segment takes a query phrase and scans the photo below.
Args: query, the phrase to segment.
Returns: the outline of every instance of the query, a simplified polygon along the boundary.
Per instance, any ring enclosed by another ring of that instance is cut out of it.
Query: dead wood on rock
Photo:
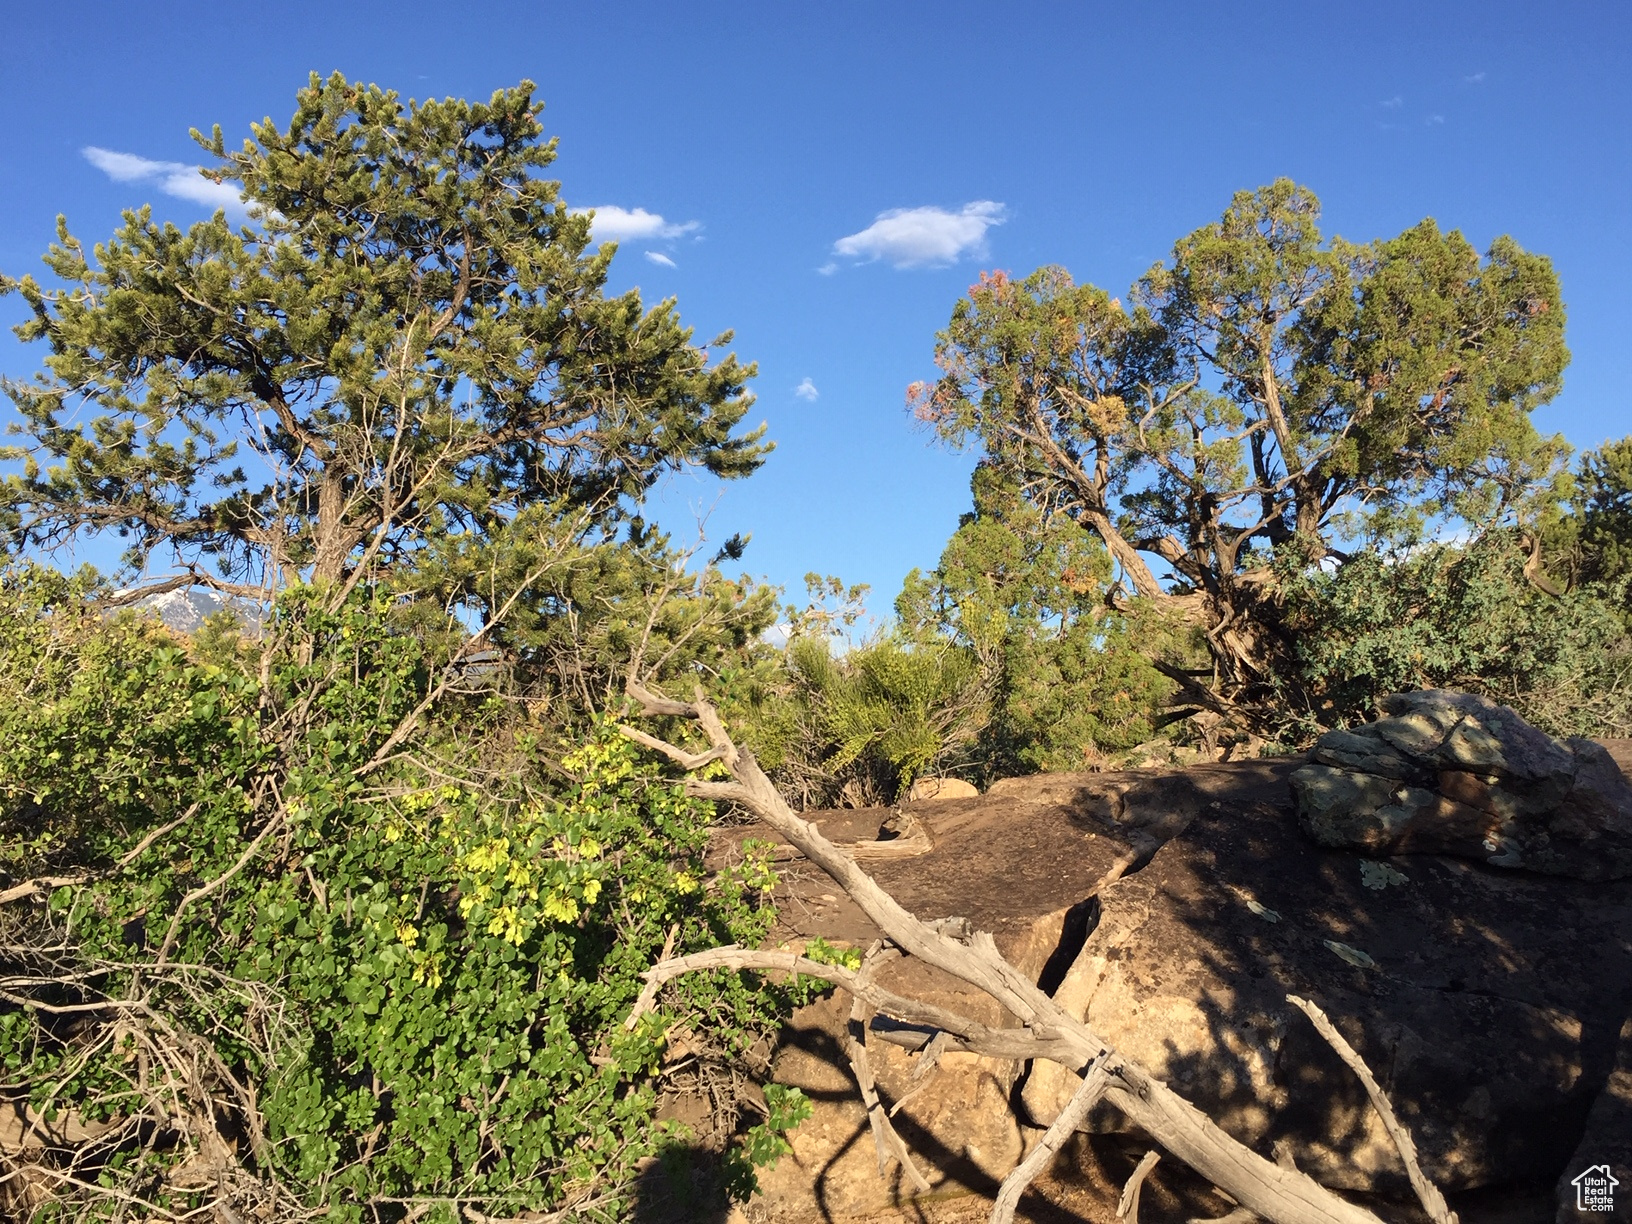
[[[1230,1137],[1201,1112],[1118,1051],[1059,1004],[1000,954],[991,935],[955,921],[925,922],[908,912],[848,855],[792,810],[749,753],[735,744],[699,688],[694,702],[678,702],[652,693],[631,676],[625,690],[644,715],[687,719],[701,728],[710,748],[700,755],[630,727],[624,733],[689,770],[699,757],[724,764],[731,781],[686,780],[686,792],[694,797],[738,804],[795,847],[843,888],[894,949],[945,972],[989,996],[1018,1021],[1018,1028],[994,1029],[940,1007],[892,994],[854,972],[793,954],[727,949],[666,960],[653,967],[632,1018],[650,1009],[663,982],[698,968],[778,968],[822,977],[848,990],[881,1017],[924,1029],[914,1048],[944,1030],[964,1049],[992,1057],[1020,1060],[1048,1059],[1080,1074],[1104,1074],[1104,1097],[1173,1156],[1228,1193],[1244,1207],[1277,1224],[1382,1224],[1375,1214],[1345,1200],[1302,1173],[1277,1166]]]
[[[1015,1167],[1002,1183],[991,1214],[989,1224],[1011,1224],[1021,1196],[1034,1180],[1046,1171],[1062,1146],[1086,1120],[1093,1107],[1102,1099],[1112,1081],[1102,1057],[1094,1063],[1071,1099],[1047,1130],[1036,1148]]]
[[[1436,1224],[1459,1224],[1457,1215],[1450,1211],[1441,1193],[1422,1171],[1412,1138],[1395,1114],[1389,1100],[1359,1054],[1341,1034],[1318,1006],[1297,996],[1288,996],[1288,1001],[1305,1014],[1320,1034],[1360,1080],[1404,1163],[1410,1182],[1429,1218]]]
[[[1138,1224],[1138,1214],[1141,1194],[1145,1180],[1160,1159],[1160,1152],[1153,1149],[1145,1154],[1125,1184],[1117,1209],[1118,1220],[1126,1224]]]

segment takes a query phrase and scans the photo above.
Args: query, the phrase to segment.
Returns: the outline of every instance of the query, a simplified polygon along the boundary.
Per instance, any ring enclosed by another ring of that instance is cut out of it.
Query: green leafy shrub
[[[631,746],[604,722],[559,757],[557,767],[496,686],[441,697],[421,639],[397,628],[389,600],[360,594],[332,613],[312,587],[285,593],[261,643],[237,647],[218,633],[206,662],[149,618],[101,615],[87,586],[27,569],[0,586],[0,822],[7,877],[66,880],[0,909],[3,972],[30,985],[0,1000],[0,1059],[7,1067],[8,1105],[112,1125],[93,1148],[46,1154],[78,1179],[55,1203],[92,1219],[129,1211],[131,1197],[155,1211],[188,1211],[225,1190],[284,1219],[400,1220],[418,1205],[451,1222],[459,1202],[501,1214],[575,1206],[583,1218],[620,1218],[637,1161],[676,1138],[653,1120],[665,1042],[674,1029],[705,1030],[720,1058],[742,1058],[810,988],[726,972],[682,979],[632,1032],[622,1023],[660,952],[762,941],[770,929],[773,877],[762,847],[712,877],[702,863],[711,809],[637,768]],[[511,737],[503,772],[461,777],[449,763],[500,730]]]
[[[747,739],[781,786],[808,804],[889,802],[904,793],[916,777],[957,763],[986,722],[986,702],[976,661],[967,650],[948,642],[911,642],[890,636],[836,655],[826,637],[803,636],[792,639],[785,652],[783,685],[755,708]]]
[[[1319,727],[1367,721],[1377,716],[1377,701],[1387,693],[1439,686],[1479,693],[1513,707],[1528,720],[1556,735],[1632,735],[1632,646],[1619,615],[1628,598],[1627,582],[1585,586],[1559,598],[1538,589],[1524,577],[1526,554],[1512,534],[1495,533],[1467,547],[1436,545],[1396,559],[1364,551],[1333,572],[1303,569],[1284,575],[1285,622],[1295,647],[1296,671],[1284,687],[1293,738],[1308,739]]]

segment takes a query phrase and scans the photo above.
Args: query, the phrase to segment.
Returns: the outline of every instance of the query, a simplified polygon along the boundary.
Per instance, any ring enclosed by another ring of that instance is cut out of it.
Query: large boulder
[[[914,807],[915,820],[928,832],[927,850],[911,857],[863,858],[868,871],[907,908],[923,918],[962,916],[993,935],[1001,952],[1033,979],[1059,981],[1085,934],[1090,908],[1082,904],[1104,880],[1149,857],[1160,842],[1151,829],[1173,830],[1202,809],[1207,796],[1183,774],[1054,775],[1047,784]],[[849,999],[833,995],[797,1012],[786,1031],[774,1072],[778,1082],[800,1087],[817,1103],[814,1116],[791,1135],[792,1154],[760,1178],[763,1192],[750,1213],[757,1219],[794,1221],[862,1219],[915,1197],[898,1167],[881,1179],[869,1127],[843,1049],[849,1034]],[[883,1099],[894,1104],[916,1089],[893,1119],[932,1186],[931,1197],[990,1192],[1037,1139],[1011,1108],[1012,1089],[1023,1068],[1011,1062],[958,1053],[945,1055],[935,1076],[915,1079],[916,1055],[872,1029],[864,1036]],[[849,898],[790,850],[783,851],[779,942],[794,948],[813,938],[864,947],[879,934]],[[910,959],[885,965],[877,978],[886,988],[952,1008],[991,1025],[1007,1020],[993,1001],[940,972]],[[888,808],[817,813],[816,822],[830,839],[869,850],[894,815]],[[732,840],[765,833],[752,828],[733,832],[715,853],[729,859]]]
[[[1513,710],[1481,697],[1437,689],[1391,696],[1383,702],[1388,717],[1354,729],[1331,731],[1317,741],[1309,763],[1291,775],[1304,828],[1322,845],[1383,855],[1429,853],[1477,859],[1491,865],[1588,880],[1632,877],[1632,788],[1604,746],[1585,739],[1556,740],[1525,722]]]
[[[1403,1169],[1359,1083],[1285,998],[1292,993],[1319,1003],[1372,1068],[1415,1138],[1426,1171],[1448,1191],[1552,1181],[1582,1136],[1585,1119],[1609,1076],[1622,1023],[1632,1007],[1632,883],[1592,883],[1496,870],[1455,857],[1426,855],[1392,864],[1322,848],[1300,834],[1285,783],[1288,765],[1235,766],[1242,787],[1233,802],[1205,812],[1139,872],[1103,890],[1101,916],[1054,997],[1249,1145],[1267,1153],[1282,1144],[1301,1168],[1332,1187],[1406,1196]],[[1021,1094],[1034,1123],[1047,1123],[1069,1095],[1075,1078],[1039,1064]],[[1256,795],[1244,785],[1259,770],[1266,778]],[[1108,1111],[1093,1121],[1104,1128],[1123,1125]]]
[[[1632,1019],[1628,1020],[1621,1031],[1616,1064],[1590,1111],[1582,1138],[1557,1183],[1558,1224],[1632,1224]],[[1591,1177],[1599,1182],[1599,1188],[1609,1190],[1610,1209],[1605,1211],[1601,1203],[1588,1201],[1580,1182]]]
[[[908,802],[923,802],[941,800],[971,798],[978,796],[978,790],[973,784],[958,778],[928,777],[915,780],[909,788]]]
[[[1618,1039],[1632,1005],[1632,881],[1593,881],[1502,870],[1454,856],[1429,854],[1389,863],[1318,845],[1301,830],[1289,780],[1300,759],[1205,765],[1181,771],[1046,777],[919,809],[927,851],[865,864],[884,886],[921,918],[958,915],[993,933],[1006,954],[1072,1010],[1243,1141],[1269,1156],[1280,1145],[1304,1169],[1333,1187],[1410,1197],[1398,1160],[1355,1078],[1285,998],[1294,993],[1318,1002],[1366,1059],[1415,1136],[1427,1170],[1451,1192],[1501,1186],[1550,1187],[1586,1134],[1589,1113],[1612,1131],[1620,1114],[1598,1101],[1616,1063]],[[1068,1098],[1075,1078],[1054,1067],[957,1056],[927,1083],[913,1076],[918,1059],[877,1023],[864,1034],[885,1104],[906,1101],[895,1119],[938,1195],[990,1191]],[[868,1127],[843,1057],[849,1001],[832,997],[796,1014],[776,1069],[779,1080],[804,1086],[817,1103],[815,1116],[792,1136],[793,1156],[762,1178],[766,1192],[749,1214],[771,1220],[856,1219],[913,1196],[898,1170],[881,1180]],[[787,850],[781,937],[790,944],[818,936],[863,945],[877,934],[840,891]],[[990,1001],[909,959],[884,969],[886,985],[1001,1023]],[[834,840],[867,842],[888,813],[853,811],[822,819]],[[1088,1130],[1125,1129],[1118,1113],[1105,1106],[1089,1118]]]

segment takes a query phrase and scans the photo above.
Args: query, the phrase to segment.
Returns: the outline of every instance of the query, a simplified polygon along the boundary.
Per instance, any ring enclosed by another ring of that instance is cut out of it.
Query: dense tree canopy
[[[1129,306],[1051,266],[1021,281],[986,273],[957,306],[935,349],[941,378],[909,389],[909,404],[950,443],[977,442],[990,461],[1013,473],[1028,499],[1100,536],[1133,592],[1153,599],[1164,594],[1157,565],[1206,598],[1219,678],[1236,690],[1262,676],[1267,651],[1251,573],[1272,549],[1292,547],[1310,563],[1338,555],[1364,537],[1411,530],[1447,516],[1482,524],[1534,514],[1533,499],[1550,488],[1564,443],[1537,435],[1528,413],[1556,393],[1567,358],[1559,286],[1549,261],[1499,237],[1483,257],[1458,233],[1425,221],[1395,238],[1363,245],[1322,239],[1315,196],[1285,179],[1236,196],[1220,221],[1193,232],[1132,288]]]
[[[465,551],[485,546],[531,510],[528,532],[565,517],[584,527],[612,524],[666,469],[693,462],[727,478],[753,471],[767,448],[757,433],[734,433],[750,404],[747,366],[694,344],[669,301],[645,310],[637,294],[603,295],[612,247],[587,251],[591,219],[569,211],[541,171],[554,159],[529,82],[480,104],[456,100],[403,104],[396,94],[334,76],[303,89],[288,127],[259,123],[241,149],[230,152],[219,130],[199,141],[221,161],[212,177],[240,185],[252,223],[235,226],[222,212],[183,231],[136,211],[91,255],[63,222],[46,262],[57,284],[4,278],[0,290],[20,292],[33,312],[18,334],[48,345],[47,371],[31,382],[7,381],[25,440],[5,453],[25,466],[0,489],[0,524],[14,547],[56,546],[83,532],[113,529],[130,539],[133,569],[166,544],[193,580],[240,592],[274,589],[296,576],[349,580],[411,558],[429,542]]]
[[[1108,608],[1104,598],[1112,567],[1104,545],[1062,515],[1048,516],[1023,498],[1010,472],[982,464],[972,478],[973,510],[964,515],[934,571],[909,574],[895,608],[904,634],[948,639],[971,653],[978,662],[986,700],[973,766],[986,777],[1044,769],[1077,769],[1100,764],[1108,755],[1152,737],[1162,702],[1172,688],[1149,661],[1169,634],[1149,608],[1134,615]]]
[[[1572,586],[1609,582],[1632,576],[1632,435],[1581,455],[1572,492],[1562,510],[1566,511],[1549,523],[1544,535],[1548,568]]]

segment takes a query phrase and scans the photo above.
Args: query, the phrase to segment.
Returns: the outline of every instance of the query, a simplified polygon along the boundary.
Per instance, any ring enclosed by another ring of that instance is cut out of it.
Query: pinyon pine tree
[[[752,472],[768,448],[759,432],[735,433],[752,400],[743,388],[754,369],[710,352],[731,336],[697,347],[669,301],[647,310],[636,293],[603,294],[613,247],[589,248],[591,217],[569,210],[542,172],[554,159],[529,82],[485,102],[413,101],[336,76],[311,79],[287,128],[263,121],[239,150],[229,150],[219,130],[195,138],[220,161],[207,175],[240,186],[250,222],[236,225],[223,212],[183,230],[136,210],[92,253],[59,221],[59,237],[45,258],[55,283],[0,278],[0,292],[19,292],[32,311],[19,336],[48,345],[44,374],[3,385],[22,418],[4,455],[23,467],[0,487],[0,527],[12,548],[59,546],[85,533],[113,531],[129,540],[128,568],[141,571],[155,551],[181,575],[169,580],[257,596],[299,577],[330,583],[338,598],[366,576],[405,568],[428,546],[468,554],[506,544],[511,552],[569,522],[578,531],[612,528],[665,470],[691,463],[728,478]]]

